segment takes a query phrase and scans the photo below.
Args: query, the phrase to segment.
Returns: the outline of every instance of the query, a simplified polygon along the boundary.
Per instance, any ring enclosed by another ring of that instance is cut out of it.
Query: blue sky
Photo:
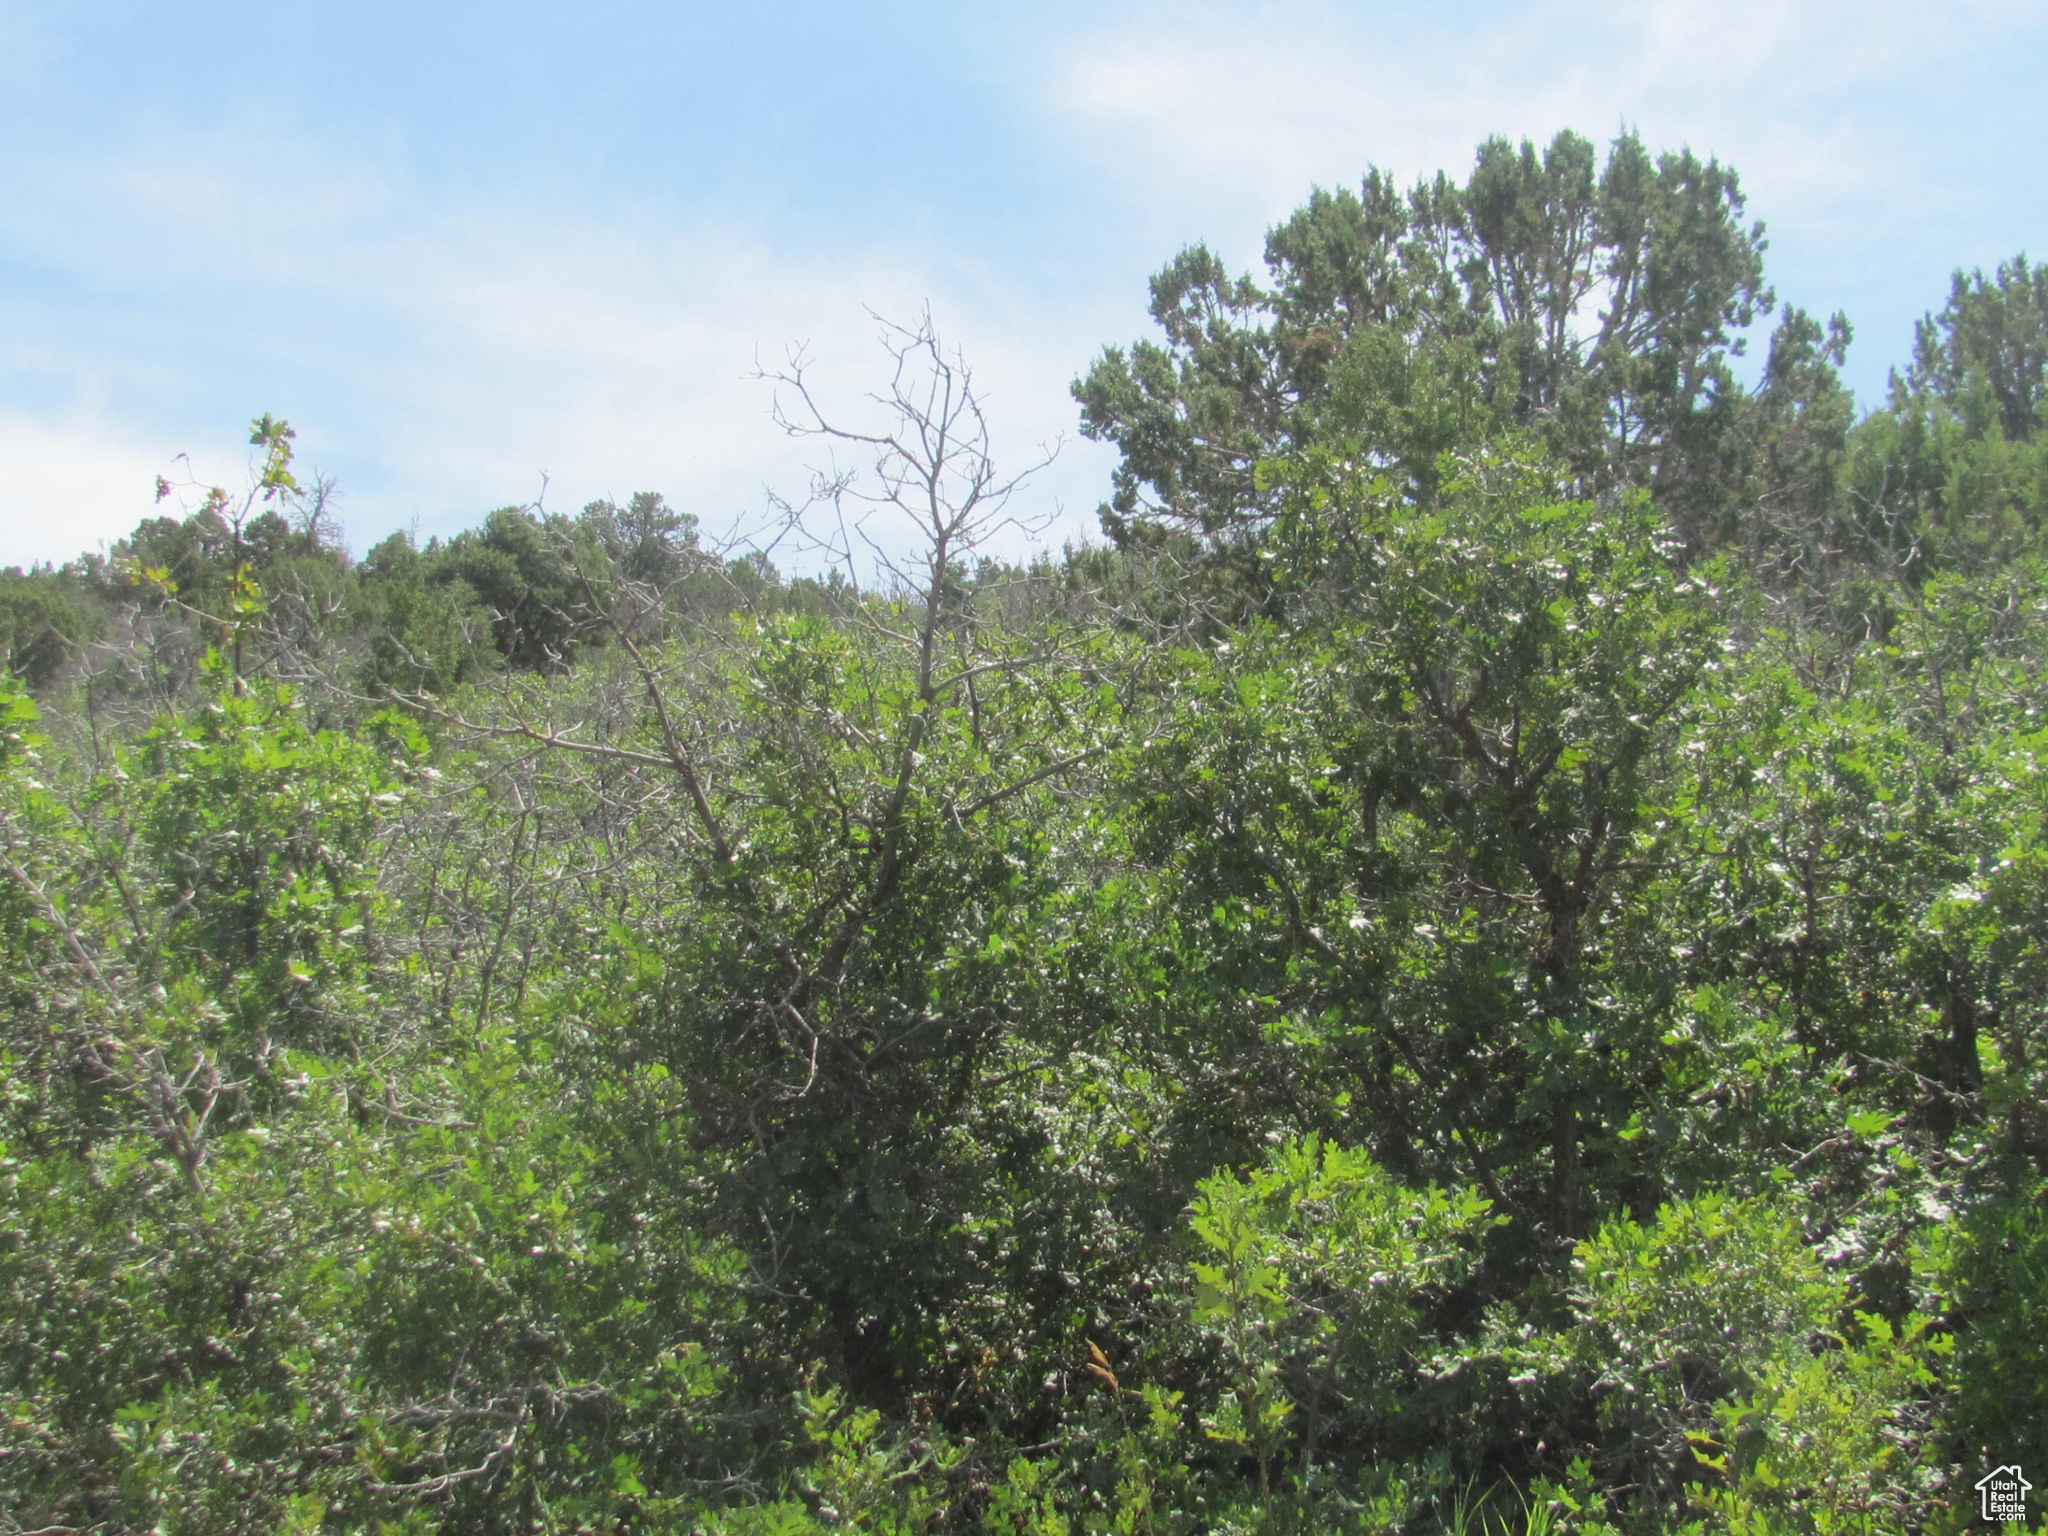
[[[1318,184],[1354,183],[1366,165],[1463,172],[1480,138],[1639,129],[1651,149],[1688,145],[1734,164],[1770,237],[1769,272],[1781,298],[1855,323],[1850,379],[1870,404],[1955,269],[2048,250],[2048,6],[2004,0],[1786,4],[1563,0],[1415,7],[1369,4],[714,5],[588,0],[583,4],[148,5],[121,0],[0,0],[0,565],[69,557],[150,515],[153,478],[183,451],[204,480],[238,481],[247,418],[270,410],[298,427],[302,462],[336,476],[349,543],[359,552],[396,527],[446,534],[541,491],[552,509],[654,488],[716,528],[761,511],[764,487],[801,491],[807,455],[776,432],[753,367],[804,341],[824,392],[855,414],[880,360],[866,308],[906,318],[925,305],[973,364],[1010,457],[1064,433],[1069,445],[1030,494],[1054,538],[1090,532],[1111,459],[1076,436],[1067,384],[1101,346],[1144,333],[1145,279],[1184,243],[1204,239],[1239,266],[1256,263],[1264,229]]]

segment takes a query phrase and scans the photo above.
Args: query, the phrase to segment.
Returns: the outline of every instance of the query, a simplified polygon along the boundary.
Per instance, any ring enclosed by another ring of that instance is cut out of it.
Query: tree
[[[579,522],[603,549],[616,578],[650,587],[665,594],[683,579],[698,574],[715,561],[700,547],[697,517],[671,509],[658,492],[636,493],[623,508],[608,500],[595,501],[584,507]]]
[[[2048,511],[2048,435],[2040,432],[2044,388],[2048,388],[2048,275],[2020,258],[2001,265],[1994,280],[1957,271],[1946,308],[1917,326],[1914,362],[1903,376],[1895,374],[1888,402],[1858,425],[1849,440],[1844,520],[1882,557],[1871,565],[1904,588],[1907,602],[1923,583],[1942,571],[1986,572],[2039,548]]]
[[[388,691],[442,695],[461,684],[487,675],[500,664],[493,613],[464,578],[442,569],[444,552],[434,543],[422,552],[408,534],[398,531],[370,549],[358,568],[358,624],[367,632],[368,654],[362,666],[362,684],[371,695],[381,697]]]
[[[1803,310],[1788,307],[1773,335],[1759,390],[1745,402],[1745,430],[1754,454],[1744,491],[1747,564],[1774,591],[1800,586],[1825,599],[1833,597],[1844,569],[1869,563],[1872,551],[1861,531],[1842,517],[1841,487],[1846,465],[1848,435],[1854,423],[1854,399],[1838,375],[1853,334],[1845,315],[1835,314],[1823,326]]]
[[[251,422],[249,444],[258,450],[241,493],[187,479],[156,478],[157,502],[184,506],[186,516],[147,519],[113,548],[111,561],[85,563],[112,597],[136,596],[143,611],[169,621],[175,695],[190,678],[200,653],[218,646],[229,658],[232,679],[259,672],[303,672],[309,659],[334,635],[333,618],[344,605],[350,565],[328,522],[333,482],[317,474],[303,486],[293,471],[295,431],[267,413]]]
[[[1440,454],[1516,432],[1531,433],[1572,472],[1580,495],[1632,484],[1649,488],[1669,517],[1698,543],[1725,537],[1726,509],[1716,487],[1738,390],[1726,361],[1742,344],[1732,335],[1771,303],[1761,279],[1762,226],[1743,226],[1743,198],[1733,171],[1685,151],[1652,158],[1632,132],[1616,139],[1603,168],[1587,140],[1563,132],[1543,151],[1489,139],[1462,187],[1440,174],[1401,195],[1385,172],[1369,171],[1359,192],[1318,192],[1267,238],[1268,288],[1229,274],[1204,247],[1185,250],[1152,281],[1152,312],[1167,340],[1109,349],[1074,387],[1086,435],[1115,443],[1123,454],[1104,525],[1122,543],[1146,526],[1189,529],[1224,547],[1256,534],[1277,506],[1253,473],[1260,458],[1317,445],[1350,445],[1426,501]]]
[[[567,667],[590,634],[592,621],[570,552],[576,536],[570,520],[520,507],[505,507],[489,513],[480,529],[458,533],[432,560],[432,579],[442,584],[460,581],[490,610],[496,646],[509,665],[523,669],[557,672]]]
[[[620,1049],[660,1087],[617,1109],[621,1144],[656,1143],[659,1125],[692,1125],[695,1148],[667,1145],[678,1190],[715,1175],[702,1219],[746,1249],[762,1292],[860,1401],[902,1407],[914,1393],[949,1399],[983,1349],[1018,1325],[974,1264],[976,1190],[1045,1174],[1030,1093],[1007,1084],[1067,1055],[1061,1037],[1088,1013],[1074,997],[1095,985],[1084,964],[1058,953],[1061,789],[1098,757],[1119,706],[1114,673],[1086,633],[1011,629],[970,580],[977,551],[1010,521],[1025,475],[1000,472],[973,377],[926,322],[883,332],[892,370],[873,429],[848,426],[816,397],[799,357],[777,375],[780,420],[795,434],[868,455],[866,472],[825,475],[796,515],[845,572],[840,623],[807,614],[743,614],[665,644],[636,621],[644,603],[578,551],[582,603],[602,619],[639,705],[611,727],[571,731],[550,719],[544,692],[508,690],[496,717],[459,717],[489,734],[540,742],[602,774],[633,773],[605,797],[679,806],[674,894],[635,922],[659,943],[638,986],[593,995],[589,1007],[623,1026]],[[1078,1231],[1052,1222],[1017,1245],[1078,1243]],[[860,579],[864,549],[881,561],[879,586]]]
[[[2009,441],[2025,441],[2041,428],[2044,400],[2048,400],[2048,269],[2032,268],[2023,254],[2000,265],[1990,281],[1980,270],[1954,273],[1949,301],[1941,312],[1916,324],[1914,358],[1905,378],[1909,390],[1930,392],[1957,403],[1974,383],[1987,388],[1996,406],[1999,429]]]
[[[0,572],[0,661],[31,690],[43,690],[88,642],[105,631],[104,618],[74,582],[53,572],[37,571],[25,575],[16,568]]]
[[[1239,636],[1216,659],[1191,663],[1200,681],[1176,732],[1159,734],[1135,790],[1180,878],[1180,923],[1205,975],[1292,1021],[1281,1038],[1310,1040],[1386,1165],[1413,1179],[1475,1180],[1554,1243],[1582,1235],[1593,1202],[1624,1197],[1640,1176],[1612,1134],[1643,1100],[1655,1039],[1635,989],[1654,985],[1633,956],[1628,902],[1654,869],[1665,828],[1648,815],[1714,630],[1702,586],[1678,571],[1674,551],[1642,498],[1574,503],[1540,463],[1480,458],[1462,465],[1425,512],[1384,478],[1323,453],[1271,467],[1267,481],[1286,497],[1269,548],[1290,598],[1285,624]],[[1590,1140],[1603,1162],[1589,1170],[1582,1152]]]

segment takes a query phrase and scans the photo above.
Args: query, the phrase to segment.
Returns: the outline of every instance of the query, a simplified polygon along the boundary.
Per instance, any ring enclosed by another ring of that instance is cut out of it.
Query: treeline
[[[419,545],[408,532],[393,533],[353,561],[336,537],[324,485],[301,489],[291,472],[290,427],[266,417],[256,423],[251,440],[268,454],[251,491],[239,498],[209,487],[189,515],[150,518],[109,549],[54,567],[0,573],[0,625],[11,671],[34,692],[90,676],[110,695],[144,695],[160,705],[187,695],[205,652],[240,631],[266,651],[253,670],[272,673],[325,657],[336,681],[372,697],[391,690],[440,692],[509,670],[562,672],[603,635],[586,582],[631,581],[651,590],[679,622],[763,601],[824,609],[834,601],[832,582],[801,579],[786,590],[772,564],[758,554],[723,558],[700,544],[697,521],[648,492],[622,506],[599,500],[572,517],[519,506],[494,510],[474,529]],[[163,498],[179,489],[160,482]]]
[[[0,1514],[21,1530],[929,1532],[1949,1532],[1972,1524],[1979,1476],[2048,1460],[2039,1339],[2048,1322],[2048,548],[2048,280],[2022,260],[1958,278],[1880,406],[1858,418],[1839,378],[1849,323],[1782,312],[1755,389],[1737,378],[1739,333],[1776,309],[1734,172],[1711,161],[1563,135],[1546,148],[1489,141],[1468,177],[1318,194],[1270,235],[1262,279],[1187,250],[1153,281],[1157,338],[1104,351],[1074,386],[1084,430],[1121,450],[1100,545],[1018,566],[986,557],[1021,488],[992,464],[972,380],[928,328],[889,332],[895,432],[853,435],[792,374],[781,420],[874,457],[819,538],[886,514],[902,559],[875,579],[784,577],[764,555],[716,551],[656,495],[563,516],[506,508],[446,542],[392,537],[355,562],[333,540],[326,487],[295,479],[289,427],[261,418],[250,485],[148,523],[105,555],[0,581],[12,684],[0,754]]]

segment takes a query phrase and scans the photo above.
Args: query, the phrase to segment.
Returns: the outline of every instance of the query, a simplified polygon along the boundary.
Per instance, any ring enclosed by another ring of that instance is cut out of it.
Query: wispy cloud
[[[175,451],[167,441],[149,442],[111,422],[87,416],[47,418],[17,413],[0,414],[0,463],[6,466],[5,486],[0,486],[0,535],[5,541],[0,564],[59,563],[126,535],[149,511],[154,475],[170,467]]]
[[[2006,255],[2026,242],[2024,210],[1988,208],[1987,146],[2010,135],[2009,110],[2032,89],[2023,64],[2048,42],[2048,14],[2020,0],[1784,4],[1784,0],[1550,0],[1409,14],[1302,1],[1258,6],[1199,4],[1121,14],[1076,37],[1048,78],[1047,109],[1067,123],[1069,143],[1180,239],[1204,238],[1233,262],[1256,263],[1262,229],[1297,205],[1309,184],[1353,185],[1369,163],[1406,178],[1469,166],[1476,140],[1495,133],[1544,141],[1563,127],[1598,136],[1636,127],[1653,150],[1685,145],[1737,167],[1753,213],[1769,224],[1779,291],[1806,306],[1883,314],[1890,329],[1862,350],[1861,388],[1871,397],[1906,327],[1898,292],[1908,282],[1936,304],[1949,266]],[[1986,251],[1958,236],[1966,224]]]
[[[1472,21],[1442,10],[1427,24],[1399,24],[1326,5],[1182,6],[1170,28],[1153,16],[1120,19],[1076,40],[1053,87],[1054,100],[1106,163],[1129,168],[1131,184],[1148,184],[1175,198],[1233,199],[1275,216],[1298,201],[1304,179],[1352,182],[1368,161],[1411,175],[1468,164],[1475,138],[1494,132],[1542,138],[1566,126],[1597,133],[1640,124],[1654,145],[1687,144],[1741,163],[1753,187],[1788,205],[1859,197],[1899,180],[1898,140],[1921,130],[1858,88],[1984,44],[1986,30],[2034,24],[2033,8],[2009,3],[1787,5],[1774,0],[1659,0],[1633,5],[1549,0]]]
[[[56,558],[143,516],[154,466],[142,444],[169,440],[145,406],[181,373],[229,366],[248,381],[244,414],[277,409],[300,424],[302,458],[341,473],[343,521],[359,545],[397,526],[452,532],[493,506],[546,496],[554,509],[652,487],[716,526],[761,509],[764,485],[800,495],[808,458],[769,421],[770,390],[749,375],[804,344],[822,392],[857,412],[882,360],[869,311],[909,319],[930,302],[943,332],[974,361],[1010,458],[1072,429],[1064,385],[1092,346],[1094,333],[1049,322],[984,271],[909,247],[779,251],[745,228],[623,217],[609,220],[505,202],[445,205],[284,143],[270,156],[199,154],[189,145],[161,165],[104,165],[43,201],[44,218],[118,251],[153,242],[148,264],[105,255],[94,279],[115,290],[113,304],[181,306],[190,331],[213,326],[211,358],[167,362],[154,390],[122,390],[106,382],[127,358],[122,346],[77,340],[62,355],[72,418],[38,451],[40,463],[94,441],[105,470],[87,486],[65,487],[52,472],[20,477],[0,505],[0,536],[23,558]],[[1104,467],[1080,452],[1044,480],[1040,504],[1071,503],[1064,534],[1088,527]],[[233,422],[218,422],[210,441],[232,444]]]

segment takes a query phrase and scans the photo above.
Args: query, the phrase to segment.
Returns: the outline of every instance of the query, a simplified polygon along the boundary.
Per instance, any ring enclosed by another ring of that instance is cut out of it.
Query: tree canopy
[[[1734,172],[1684,151],[1652,157],[1632,133],[1616,139],[1602,164],[1591,142],[1565,131],[1544,149],[1489,139],[1463,185],[1440,173],[1402,193],[1385,172],[1369,170],[1358,190],[1320,191],[1266,237],[1269,287],[1229,274],[1205,247],[1186,249],[1152,281],[1152,313],[1167,340],[1108,349],[1075,386],[1085,432],[1121,450],[1108,526],[1119,540],[1154,518],[1227,539],[1271,515],[1254,473],[1261,459],[1321,444],[1352,443],[1426,495],[1442,455],[1515,433],[1532,435],[1588,495],[1630,485],[1647,487],[1688,537],[1711,538],[1726,507],[1721,485],[1740,392],[1728,366],[1742,330],[1772,303],[1763,281],[1763,227],[1743,223],[1745,203]]]

